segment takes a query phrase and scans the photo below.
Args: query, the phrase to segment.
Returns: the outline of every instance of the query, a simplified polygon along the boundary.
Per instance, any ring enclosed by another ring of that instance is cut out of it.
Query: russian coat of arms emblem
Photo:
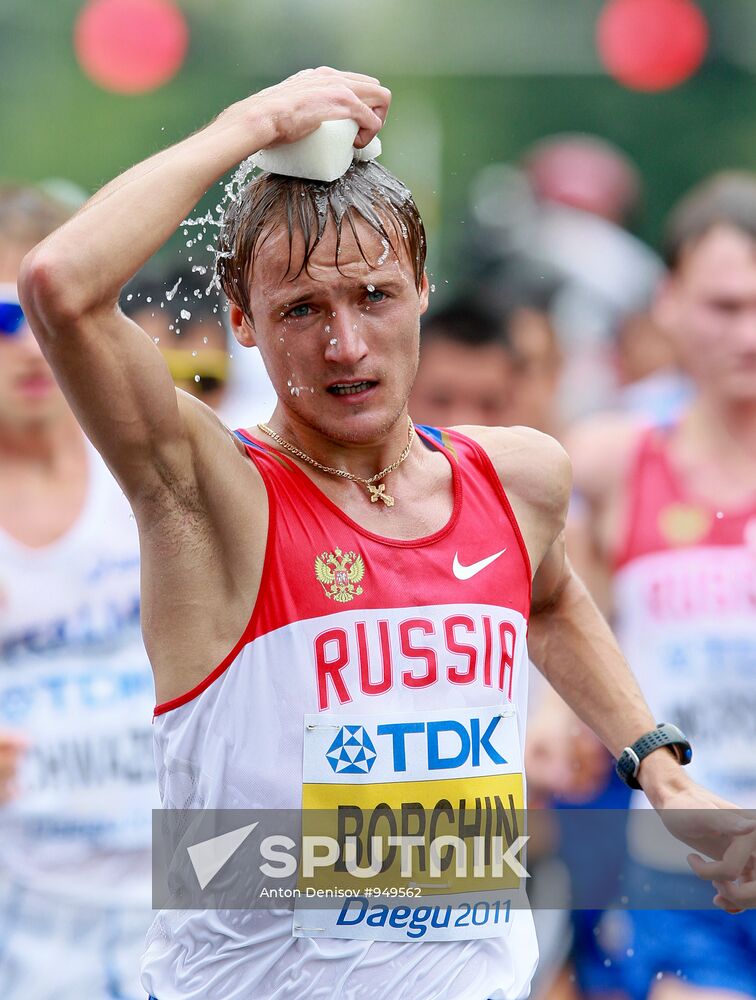
[[[323,588],[325,595],[339,603],[347,603],[363,593],[363,588],[359,585],[365,573],[365,566],[362,556],[354,551],[342,552],[341,548],[336,548],[332,553],[323,552],[315,558],[315,575]]]

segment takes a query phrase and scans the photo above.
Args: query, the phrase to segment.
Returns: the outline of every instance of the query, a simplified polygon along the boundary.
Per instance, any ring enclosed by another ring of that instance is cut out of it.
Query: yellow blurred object
[[[224,382],[228,379],[229,361],[228,355],[224,350],[211,348],[195,351],[189,349],[171,348],[163,348],[162,352],[174,381],[183,382],[194,380],[195,376],[202,378],[211,378]]]

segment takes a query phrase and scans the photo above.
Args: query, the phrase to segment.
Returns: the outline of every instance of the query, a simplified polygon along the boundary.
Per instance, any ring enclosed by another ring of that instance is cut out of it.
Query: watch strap
[[[641,787],[637,779],[641,762],[651,753],[658,749],[667,748],[674,754],[681,765],[687,765],[692,760],[692,749],[688,740],[678,727],[670,723],[660,723],[656,728],[644,734],[630,746],[625,748],[616,763],[616,772],[623,781],[632,788],[637,789]]]

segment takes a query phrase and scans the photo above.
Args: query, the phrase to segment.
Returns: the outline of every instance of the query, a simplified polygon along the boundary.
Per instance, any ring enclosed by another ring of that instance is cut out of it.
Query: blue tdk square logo
[[[334,772],[341,774],[366,774],[370,772],[376,757],[376,752],[372,741],[363,726],[355,725],[342,726],[326,754],[328,760]]]

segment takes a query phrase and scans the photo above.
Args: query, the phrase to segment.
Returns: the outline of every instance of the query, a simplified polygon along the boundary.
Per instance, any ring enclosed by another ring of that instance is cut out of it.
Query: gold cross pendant
[[[381,484],[377,487],[370,484],[366,484],[370,494],[371,503],[377,502],[380,498],[388,508],[394,506],[394,498],[385,492],[385,484]]]

